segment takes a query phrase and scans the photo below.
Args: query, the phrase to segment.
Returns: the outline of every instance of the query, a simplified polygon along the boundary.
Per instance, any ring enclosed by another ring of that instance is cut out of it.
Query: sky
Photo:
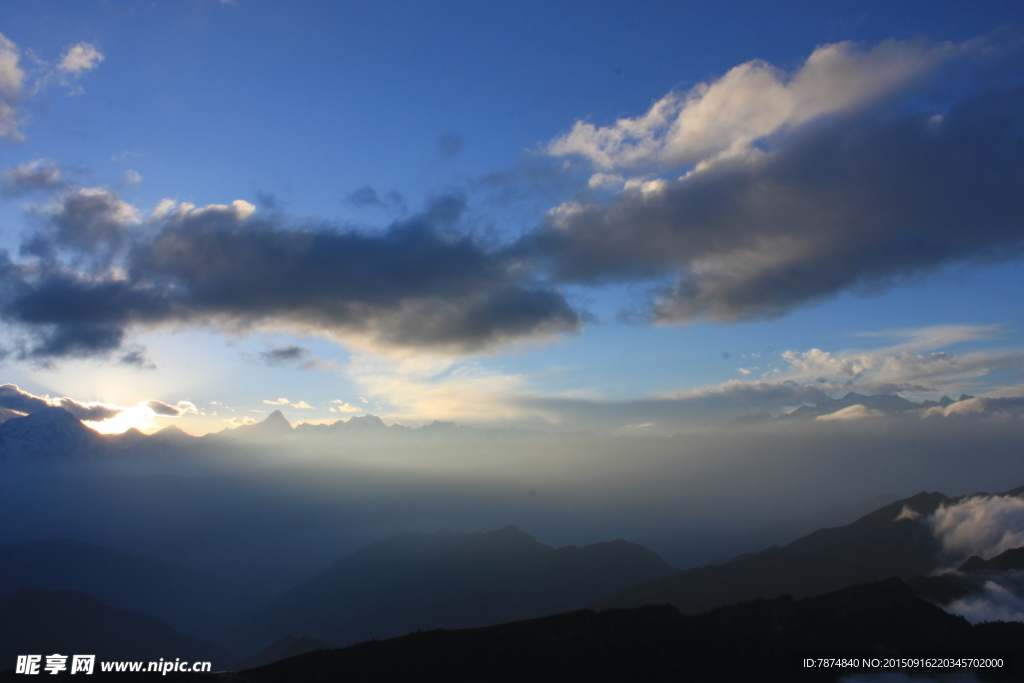
[[[257,421],[278,409],[292,422],[328,422],[369,414],[412,427],[440,419],[475,426],[665,435],[856,392],[896,393],[916,401],[963,394],[1000,400],[1024,395],[1024,262],[1024,2],[691,3],[529,2],[58,2],[9,2],[0,28],[0,407],[23,411],[60,404],[101,432],[152,431],[174,424],[196,435]]]

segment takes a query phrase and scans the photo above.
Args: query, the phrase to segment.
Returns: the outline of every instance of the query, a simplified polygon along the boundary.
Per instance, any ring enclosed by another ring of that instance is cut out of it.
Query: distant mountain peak
[[[280,410],[274,410],[261,424],[268,426],[272,426],[276,428],[281,428],[292,429],[292,424],[288,421]]]
[[[6,457],[10,460],[26,457],[80,455],[90,452],[98,443],[99,435],[67,411],[60,407],[48,406],[23,417],[8,419],[0,425],[0,446],[4,447]]]
[[[32,413],[21,419],[26,421],[21,424],[46,425],[81,423],[71,413],[60,407],[54,406],[48,406]]]
[[[370,414],[350,418],[345,424],[345,428],[366,429],[386,429],[387,426],[380,417]]]
[[[190,440],[194,438],[194,437],[183,430],[176,425],[172,424],[167,426],[152,434],[150,438],[156,438],[162,440],[171,440],[175,441]]]

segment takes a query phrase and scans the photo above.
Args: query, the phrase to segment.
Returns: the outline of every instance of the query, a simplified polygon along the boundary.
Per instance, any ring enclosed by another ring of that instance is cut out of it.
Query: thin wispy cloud
[[[18,140],[23,138],[18,126],[24,121],[24,115],[20,109],[25,79],[25,75],[19,64],[21,55],[19,47],[6,37],[0,34],[0,137],[6,137]]]
[[[290,402],[287,398],[279,398],[274,400],[266,399],[262,400],[264,404],[276,406],[288,406],[297,409],[313,409],[313,406],[302,400],[295,403]]]
[[[84,74],[96,68],[104,57],[94,44],[82,42],[67,48],[56,66],[49,66],[37,59],[38,66],[27,73],[22,63],[22,49],[7,37],[0,33],[0,138],[7,138],[17,141],[25,141],[21,128],[28,120],[24,107],[26,102],[55,81],[65,86],[72,95],[85,92],[79,81]]]
[[[66,184],[61,175],[60,167],[55,161],[47,159],[39,159],[24,163],[14,168],[5,170],[0,178],[0,191],[7,196],[22,196],[33,192],[54,190],[63,188]]]

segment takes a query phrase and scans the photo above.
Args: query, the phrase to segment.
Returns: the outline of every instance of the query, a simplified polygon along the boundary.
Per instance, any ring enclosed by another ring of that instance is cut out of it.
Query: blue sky
[[[371,412],[408,425],[438,419],[468,424],[656,433],[725,422],[741,414],[782,411],[826,395],[899,391],[913,400],[963,392],[996,398],[1024,395],[1020,301],[1022,266],[1022,3],[469,3],[194,2],[180,3],[13,2],[0,23],[0,247],[4,248],[2,381],[35,396],[108,406],[115,417],[89,424],[104,431],[176,425],[197,434],[257,419],[280,407],[291,421],[331,421]]]

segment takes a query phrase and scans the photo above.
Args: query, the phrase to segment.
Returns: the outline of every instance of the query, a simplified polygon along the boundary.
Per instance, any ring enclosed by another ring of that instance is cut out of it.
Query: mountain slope
[[[477,626],[578,608],[615,590],[671,573],[670,566],[647,549],[622,541],[554,550],[511,525],[493,532],[416,534],[407,532],[368,547],[335,563],[326,572],[276,598],[266,609],[233,631],[232,641],[255,649],[288,634],[306,635],[337,644],[345,644],[372,637],[387,637],[425,628]]]
[[[569,682],[620,681],[834,681],[854,672],[832,668],[806,672],[795,669],[794,654],[830,654],[840,652],[889,653],[1004,653],[1018,660],[1024,652],[1024,624],[988,624],[975,626],[919,599],[898,579],[856,586],[819,597],[797,600],[788,597],[731,606],[696,616],[684,616],[668,605],[596,612],[585,610],[477,629],[425,631],[390,640],[365,642],[345,648],[313,652],[238,674],[239,683],[299,683],[324,680],[367,681],[413,681],[417,680]],[[997,680],[1007,680],[1005,672],[999,672]]]
[[[953,500],[939,493],[923,493],[889,504],[848,525],[816,531],[787,545],[741,556],[723,564],[688,569],[665,578],[633,587],[594,604],[597,608],[622,607],[670,603],[687,615],[742,601],[788,595],[799,597],[819,594],[854,584],[897,576],[908,579],[936,568],[941,549],[930,530],[903,511],[910,510],[921,516],[930,515],[941,504]]]
[[[101,442],[99,435],[61,407],[46,407],[23,417],[13,417],[0,424],[0,461],[14,462],[40,458],[82,457],[92,455]]]
[[[12,668],[19,654],[95,654],[98,660],[143,660],[174,659],[212,661],[215,670],[230,663],[231,656],[221,648],[193,637],[180,635],[164,622],[143,613],[118,610],[77,591],[47,591],[25,589],[0,599],[0,668]]]
[[[105,547],[79,541],[63,539],[0,545],[0,597],[25,588],[81,591],[115,608],[144,612],[166,621],[179,631],[213,639],[227,625],[252,608],[255,599],[223,580],[171,564]]]

